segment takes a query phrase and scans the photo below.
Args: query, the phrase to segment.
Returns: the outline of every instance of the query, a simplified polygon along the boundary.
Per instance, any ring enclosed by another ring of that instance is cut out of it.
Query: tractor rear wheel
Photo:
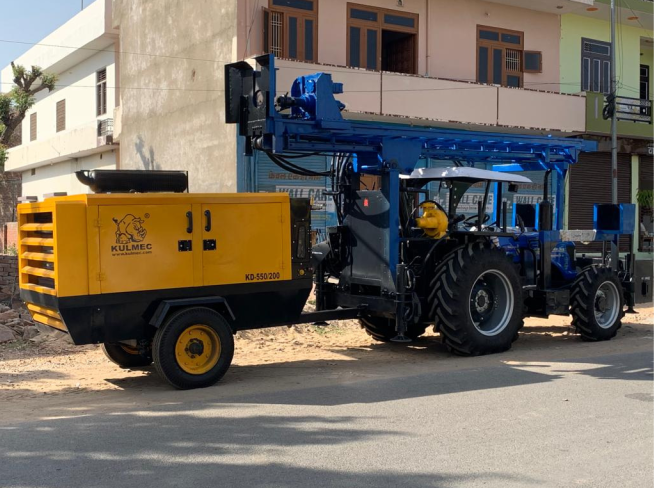
[[[101,346],[102,351],[109,360],[122,368],[140,367],[149,366],[153,361],[151,357],[144,356],[140,354],[138,349],[121,343],[103,343]]]
[[[227,371],[232,361],[234,350],[233,332],[226,320],[216,311],[203,307],[191,307],[174,312],[156,332],[153,344],[154,363],[159,374],[174,387],[180,389],[202,388],[213,385],[222,378]]]
[[[390,318],[374,316],[368,316],[360,318],[360,323],[362,327],[370,337],[380,342],[388,342],[397,335],[395,328],[395,320]],[[425,324],[409,324],[406,334],[411,340],[416,339],[424,333],[427,327]]]
[[[501,352],[510,348],[523,324],[523,314],[522,291],[518,270],[502,250],[495,248],[488,242],[477,242],[458,249],[452,253],[439,265],[430,295],[430,314],[435,319],[436,328],[441,333],[443,342],[451,352],[461,355],[478,355]]]
[[[570,310],[572,317],[572,324],[577,330],[584,341],[599,341],[608,340],[614,337],[621,326],[621,321],[624,315],[623,306],[623,289],[616,273],[610,267],[592,266],[582,271],[572,285],[570,299]]]

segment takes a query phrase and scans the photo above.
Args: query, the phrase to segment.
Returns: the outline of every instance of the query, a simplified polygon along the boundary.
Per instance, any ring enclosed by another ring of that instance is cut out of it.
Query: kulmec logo
[[[152,244],[147,244],[143,243],[147,235],[147,230],[143,225],[146,221],[132,214],[127,214],[121,219],[114,218],[112,219],[116,227],[115,235],[116,239],[116,245],[111,246],[111,250],[114,255],[148,254],[152,249]],[[148,218],[148,213],[145,217]]]

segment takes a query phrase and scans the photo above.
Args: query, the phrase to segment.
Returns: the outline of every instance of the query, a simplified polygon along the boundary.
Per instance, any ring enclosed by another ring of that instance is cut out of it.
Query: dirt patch
[[[132,384],[144,384],[138,379],[155,374],[153,368],[124,370],[109,362],[97,345],[73,346],[61,335],[49,335],[36,341],[18,341],[0,345],[0,401],[14,401],[35,396],[72,394],[88,391],[123,389]],[[440,337],[429,329],[425,335],[410,345],[381,344],[374,341],[361,329],[356,321],[341,321],[322,327],[309,325],[282,327],[237,333],[234,366],[247,367],[276,363],[283,367],[304,361],[317,361],[330,366],[338,361],[361,360],[384,365],[396,361],[413,362],[434,361],[437,354],[448,356],[440,342]],[[513,350],[539,349],[552,346],[582,343],[569,324],[569,317],[552,317],[548,320],[529,318]],[[627,315],[615,342],[653,336],[654,307],[638,308],[638,314]]]

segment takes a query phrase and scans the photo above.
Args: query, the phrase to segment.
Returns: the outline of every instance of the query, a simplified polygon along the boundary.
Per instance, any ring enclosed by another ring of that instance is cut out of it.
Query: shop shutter
[[[323,240],[326,233],[326,227],[336,225],[336,216],[333,202],[331,197],[323,194],[330,186],[330,179],[326,177],[306,176],[299,176],[286,171],[275,164],[262,151],[256,151],[254,157],[256,168],[256,192],[288,192],[292,198],[310,198],[312,202],[312,228],[317,233],[318,241]],[[293,160],[295,164],[304,168],[317,172],[326,171],[330,168],[331,158],[324,156],[310,156]]]
[[[597,203],[611,203],[612,198],[611,179],[611,156],[609,152],[598,152],[594,153],[581,153],[578,162],[570,167],[570,177],[569,229],[578,229],[585,230],[593,228],[593,205]],[[631,154],[618,154],[618,203],[631,203]],[[577,252],[599,252],[603,246],[599,243],[585,245],[580,243],[576,245]],[[621,236],[620,241],[620,252],[628,252],[630,248],[630,236]]]
[[[653,156],[644,156],[640,156],[639,177],[639,190],[654,190],[654,160]],[[647,207],[643,207],[639,209],[639,221],[644,225],[644,232],[653,235],[654,233],[654,215],[653,208]],[[647,249],[647,243],[644,239],[644,249]],[[643,234],[641,229],[641,234],[643,238],[648,235]],[[638,242],[638,247],[641,245]]]

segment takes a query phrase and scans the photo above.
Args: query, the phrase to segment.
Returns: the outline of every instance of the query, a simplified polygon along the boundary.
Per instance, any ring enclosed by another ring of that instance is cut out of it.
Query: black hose
[[[278,166],[287,171],[301,176],[316,176],[325,177],[330,176],[330,172],[317,172],[303,168],[292,163],[270,152],[266,151],[265,153],[269,158],[272,161]]]

